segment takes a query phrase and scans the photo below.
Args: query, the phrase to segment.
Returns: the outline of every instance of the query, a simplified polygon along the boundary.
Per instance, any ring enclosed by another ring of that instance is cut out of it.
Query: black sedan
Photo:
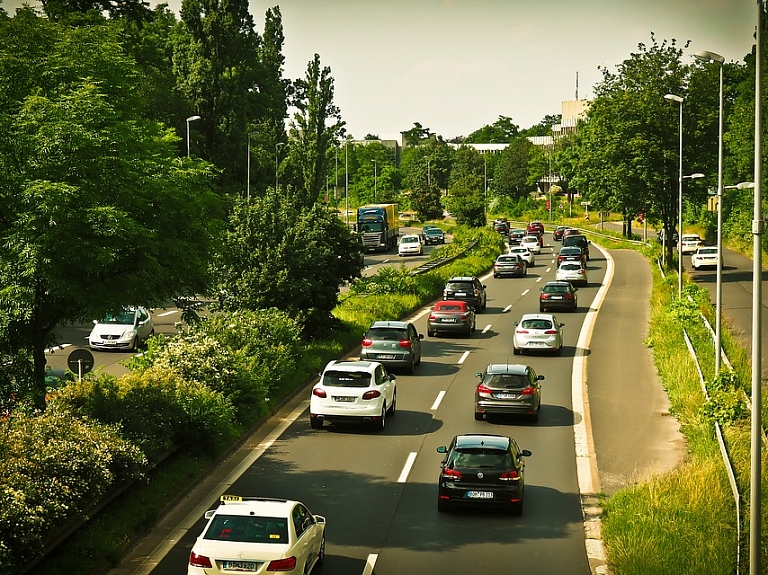
[[[445,244],[445,235],[442,229],[435,227],[428,229],[424,231],[425,244],[430,245]]]
[[[515,441],[510,437],[488,434],[456,435],[449,446],[441,446],[437,448],[437,453],[446,454],[442,462],[438,483],[438,494],[437,507],[439,512],[448,512],[454,505],[483,506],[508,509],[518,516],[522,513],[524,497],[524,472],[525,464],[523,458],[531,455],[530,451],[520,449]]]
[[[568,281],[553,281],[546,284],[542,287],[539,300],[539,311],[543,313],[551,309],[563,309],[568,311],[575,312],[578,306],[578,302],[577,289]]]

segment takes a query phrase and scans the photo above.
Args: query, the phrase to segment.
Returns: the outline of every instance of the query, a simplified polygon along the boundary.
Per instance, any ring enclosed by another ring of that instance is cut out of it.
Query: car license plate
[[[554,300],[561,300],[563,299],[562,296],[551,296],[551,299]]]
[[[481,491],[469,491],[465,494],[467,498],[476,499],[493,499],[494,496],[493,492]]]
[[[457,321],[456,318],[442,318],[442,322],[445,323],[452,323]]]
[[[239,571],[243,572],[250,571],[255,572],[257,568],[257,564],[255,562],[241,561],[222,561],[222,567],[224,570],[235,571]]]
[[[499,399],[517,399],[517,395],[515,394],[504,393],[500,393],[495,395],[495,397]]]
[[[356,397],[352,396],[335,396],[334,395],[333,400],[337,402],[354,402]]]
[[[103,344],[108,346],[111,345],[116,345],[116,340],[105,340],[103,343]]]
[[[388,360],[393,360],[395,359],[395,355],[389,354],[378,354],[377,357],[377,359]]]
[[[457,297],[465,297],[467,295],[466,292],[455,292],[454,296],[455,295]]]

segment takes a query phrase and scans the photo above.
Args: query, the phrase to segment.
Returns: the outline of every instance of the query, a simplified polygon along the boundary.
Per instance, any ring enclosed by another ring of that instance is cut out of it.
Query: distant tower
[[[579,99],[578,92],[578,70],[576,73],[576,84],[575,99],[577,100]]]

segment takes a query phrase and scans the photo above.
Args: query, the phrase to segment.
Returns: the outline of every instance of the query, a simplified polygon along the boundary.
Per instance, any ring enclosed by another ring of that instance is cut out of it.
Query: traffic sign
[[[70,353],[67,359],[68,369],[74,373],[78,374],[78,378],[82,378],[82,376],[92,370],[95,362],[93,354],[88,349],[76,349]]]

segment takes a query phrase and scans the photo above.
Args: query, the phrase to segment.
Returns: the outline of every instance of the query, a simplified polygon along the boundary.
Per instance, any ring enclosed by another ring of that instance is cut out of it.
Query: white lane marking
[[[503,309],[503,313],[508,312],[513,306],[510,304]]]
[[[379,554],[369,554],[366,563],[365,567],[361,575],[372,575],[378,555]]]
[[[488,332],[492,326],[491,324],[488,324],[482,331],[483,334]]]
[[[542,277],[538,277],[536,281],[536,283],[541,282],[543,278]],[[550,269],[546,270],[549,271],[549,270]]]
[[[45,353],[55,353],[56,351],[64,349],[71,346],[73,344],[67,343],[62,343],[60,345],[45,349]]]
[[[434,411],[435,410],[437,410],[442,400],[446,393],[444,390],[439,392],[434,403],[432,405],[430,409]]]
[[[462,355],[458,362],[458,364],[463,364],[463,363],[467,358],[470,352],[469,351],[465,351]]]
[[[398,479],[398,483],[405,483],[412,467],[415,461],[418,452],[410,452],[403,469]]]
[[[525,294],[529,293],[530,289],[526,289],[521,293],[521,297],[527,295]]]
[[[549,273],[550,272],[552,268],[550,267],[546,269],[546,273]]]
[[[158,317],[163,317],[174,314],[179,312],[179,310],[171,310],[160,314],[157,314]]]

